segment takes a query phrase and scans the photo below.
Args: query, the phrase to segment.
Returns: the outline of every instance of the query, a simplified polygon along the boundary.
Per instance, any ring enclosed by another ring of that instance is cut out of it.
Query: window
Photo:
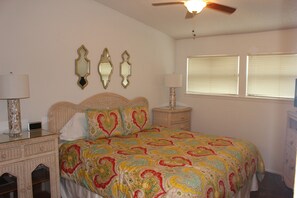
[[[187,69],[187,93],[217,94],[238,94],[238,87],[239,65],[239,56],[202,56],[198,57],[194,57],[188,58]]]
[[[295,89],[295,80],[297,76],[297,54],[287,54],[285,55],[256,55],[248,56],[247,63],[248,67],[247,86],[247,95],[250,96],[269,97],[292,98],[294,97]]]

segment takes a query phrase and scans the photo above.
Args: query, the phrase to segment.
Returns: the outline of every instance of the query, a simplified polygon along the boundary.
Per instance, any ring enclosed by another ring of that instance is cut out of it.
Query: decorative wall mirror
[[[88,85],[87,77],[90,73],[90,60],[88,59],[87,58],[88,51],[83,44],[80,48],[78,48],[77,52],[79,56],[78,57],[75,61],[75,73],[79,78],[77,82],[78,85],[83,89]]]
[[[101,80],[102,83],[105,90],[107,88],[109,83],[111,74],[112,74],[113,66],[111,62],[111,59],[107,48],[105,48],[101,56],[101,57],[100,61],[98,65],[98,70]]]
[[[130,57],[129,53],[125,50],[122,54],[122,62],[120,64],[120,75],[122,78],[122,83],[121,83],[124,88],[126,88],[129,84],[129,79],[128,79],[131,75],[131,63],[129,61]]]

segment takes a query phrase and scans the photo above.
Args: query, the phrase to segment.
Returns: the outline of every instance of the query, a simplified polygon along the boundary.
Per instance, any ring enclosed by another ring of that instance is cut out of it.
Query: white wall
[[[174,40],[168,36],[154,29],[104,6],[93,0],[0,0],[0,7],[0,74],[7,74],[12,71],[17,74],[29,74],[31,98],[21,100],[22,118],[31,121],[39,121],[46,116],[50,106],[57,101],[65,100],[77,103],[94,94],[106,91],[120,94],[132,99],[138,96],[148,97],[151,107],[156,106],[167,99],[166,89],[163,85],[163,74],[172,72],[174,68]],[[74,72],[74,62],[77,57],[77,50],[83,43],[89,51],[88,57],[91,62],[91,74],[88,78],[89,84],[83,91],[77,84],[77,77]],[[101,55],[105,47],[109,50],[114,68],[109,87],[105,91],[98,77],[97,66]],[[122,60],[121,55],[125,50],[129,51],[131,57],[132,69],[131,83],[126,89],[121,86],[121,79],[119,75],[119,65]],[[7,123],[6,101],[0,99],[0,123]]]
[[[163,74],[173,72],[175,64],[177,72],[186,74],[186,57],[194,55],[229,54],[238,54],[243,57],[250,53],[293,52],[297,53],[297,29],[249,34],[209,37],[181,40],[175,41],[166,35],[104,6],[92,0],[0,0],[0,25],[1,29],[0,42],[0,74],[6,74],[11,71],[17,74],[27,73],[30,77],[30,84],[31,98],[21,100],[22,117],[31,121],[36,121],[46,117],[48,108],[54,103],[61,100],[66,100],[78,103],[83,99],[94,94],[106,91],[119,93],[129,98],[144,96],[148,98],[151,108],[168,102],[168,90],[163,85]],[[292,102],[283,102],[256,100],[239,98],[213,97],[185,95],[185,86],[177,91],[178,101],[193,107],[192,130],[241,138],[254,142],[261,152],[265,161],[267,170],[278,173],[282,173],[282,160],[286,122],[286,111],[292,108]],[[83,43],[89,51],[88,57],[91,61],[91,74],[88,78],[89,84],[83,91],[76,85],[77,78],[74,72],[74,61],[77,57],[77,50]],[[97,67],[102,51],[106,47],[108,48],[114,65],[114,70],[109,87],[105,91],[100,83]],[[131,84],[126,90],[120,85],[119,66],[121,59],[121,53],[127,49],[131,56],[132,70]],[[0,101],[0,123],[6,123],[7,119],[6,101]],[[246,60],[242,59],[241,64]]]
[[[251,141],[258,147],[264,159],[267,170],[273,172],[282,174],[282,168],[285,138],[286,120],[286,112],[293,109],[292,101],[284,101],[249,99],[241,97],[235,98],[229,97],[199,96],[185,94],[185,89],[186,79],[184,79],[184,87],[176,92],[179,102],[189,105],[193,108],[192,119],[192,130],[214,134],[236,137]],[[177,71],[186,76],[186,60],[188,56],[199,55],[220,55],[225,54],[240,55],[241,60],[240,63],[245,67],[246,59],[246,55],[260,53],[297,53],[297,29],[276,31],[257,33],[197,38],[195,40],[191,39],[178,40],[176,43],[176,59]]]

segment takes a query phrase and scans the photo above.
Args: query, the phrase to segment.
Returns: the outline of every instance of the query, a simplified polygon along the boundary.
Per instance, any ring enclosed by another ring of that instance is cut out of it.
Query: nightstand
[[[177,128],[185,130],[191,130],[191,112],[192,108],[190,107],[177,106],[175,109],[171,109],[168,107],[153,108],[152,110],[153,114],[153,124],[156,125],[172,128]]]
[[[11,138],[7,135],[1,134],[0,137],[0,176],[0,197],[7,197],[30,198],[34,196],[41,197],[37,195],[42,195],[42,197],[49,197],[56,198],[60,197],[59,167],[58,150],[58,134],[54,134],[40,129],[39,131],[23,132],[21,138]]]

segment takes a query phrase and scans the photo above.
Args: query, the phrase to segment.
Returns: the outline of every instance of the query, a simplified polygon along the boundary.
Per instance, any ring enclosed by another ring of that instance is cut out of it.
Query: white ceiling
[[[237,9],[233,14],[229,15],[221,12],[206,8],[199,14],[192,19],[185,19],[186,9],[183,5],[160,6],[158,7],[152,6],[152,3],[163,2],[170,2],[176,0],[94,0],[122,13],[163,32],[176,39],[187,38],[193,37],[193,30],[197,37],[204,36],[221,35],[243,33],[257,32],[275,30],[293,28],[297,28],[297,0],[216,0],[210,1],[232,7]]]

